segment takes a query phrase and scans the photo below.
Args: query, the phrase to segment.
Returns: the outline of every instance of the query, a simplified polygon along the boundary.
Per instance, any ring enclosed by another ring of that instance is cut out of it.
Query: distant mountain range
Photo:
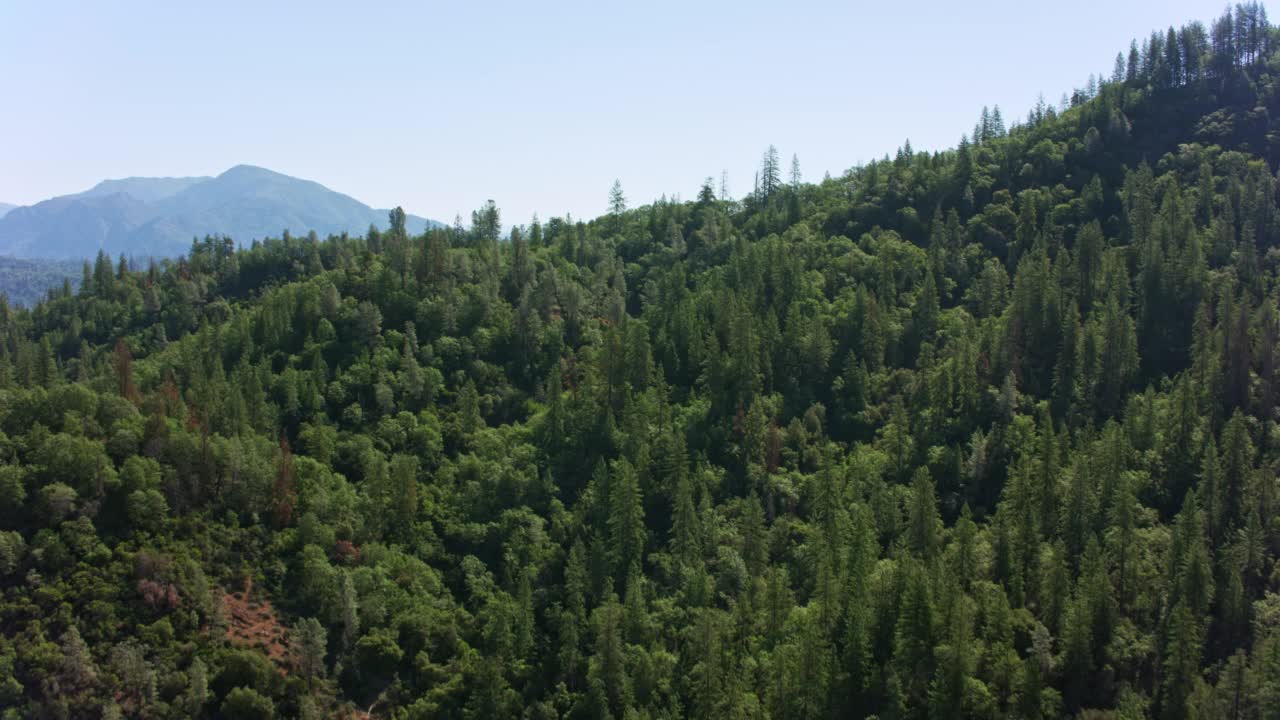
[[[11,210],[16,208],[17,206],[12,204],[0,202],[0,219]]]
[[[383,230],[388,226],[388,210],[375,209],[314,182],[247,165],[238,165],[215,177],[153,178],[135,177],[103,181],[88,191],[54,198],[26,207],[0,206],[0,255],[24,258],[89,258],[101,249],[112,255],[174,257],[187,251],[193,238],[214,235],[228,236],[242,244],[268,237],[279,237],[285,229],[298,236],[314,230],[322,237],[343,232],[363,235],[371,224]],[[437,222],[409,214],[406,226],[411,233],[420,233]]]

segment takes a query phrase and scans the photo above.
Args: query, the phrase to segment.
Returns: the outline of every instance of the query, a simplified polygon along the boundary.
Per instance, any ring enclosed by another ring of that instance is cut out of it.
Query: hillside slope
[[[77,288],[82,278],[83,263],[78,261],[28,260],[0,257],[0,295],[6,298],[8,302],[21,307],[31,307],[45,299],[50,291],[57,289],[60,293],[65,281],[71,290]]]
[[[1009,128],[993,109],[954,151],[910,150],[815,184],[783,184],[776,149],[763,156],[759,191],[739,201],[717,197],[708,184],[693,202],[666,201],[579,223],[557,218],[502,236],[497,207],[479,208],[471,228],[375,232],[364,238],[277,238],[243,250],[210,237],[184,257],[134,272],[101,255],[80,286],[22,312],[0,305],[0,703],[31,716],[271,717],[372,715],[411,718],[826,718],[1269,718],[1280,705],[1280,233],[1276,178],[1280,37],[1252,3],[1212,24],[1152,35],[1107,78]]]

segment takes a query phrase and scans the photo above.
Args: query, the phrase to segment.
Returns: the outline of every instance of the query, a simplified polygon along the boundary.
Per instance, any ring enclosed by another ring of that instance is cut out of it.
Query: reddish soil
[[[248,587],[245,592],[237,593],[225,592],[222,600],[228,624],[227,639],[236,646],[257,649],[267,655],[282,673],[288,668],[288,634],[269,601],[252,597]]]

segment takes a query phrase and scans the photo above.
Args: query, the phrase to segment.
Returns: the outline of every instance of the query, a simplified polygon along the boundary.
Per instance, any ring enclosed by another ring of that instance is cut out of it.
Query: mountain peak
[[[123,253],[139,256],[175,256],[188,251],[193,236],[224,235],[242,243],[278,236],[285,230],[299,236],[314,231],[321,236],[345,233],[362,234],[372,225],[384,229],[388,222],[388,214],[315,182],[285,175],[260,166],[237,164],[215,177],[146,178],[134,177],[102,181],[86,192],[48,200],[0,218],[0,255],[41,258],[90,258],[102,248],[112,255]],[[408,226],[411,232],[421,232],[434,222],[410,215]]]
[[[216,177],[223,178],[241,176],[258,176],[277,177],[295,179],[290,176],[259,166],[248,164],[238,164],[233,166]]]

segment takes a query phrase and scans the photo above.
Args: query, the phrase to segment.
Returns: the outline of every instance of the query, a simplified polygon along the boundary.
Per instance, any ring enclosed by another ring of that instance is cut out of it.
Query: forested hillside
[[[57,292],[65,283],[69,286],[61,291],[65,292],[76,288],[82,275],[80,262],[70,261],[20,259],[0,255],[0,292],[10,303],[29,308],[47,297],[51,290]]]
[[[1275,169],[1280,161],[1280,36],[1252,2],[1211,23],[1156,33],[1116,58],[1115,72],[1012,124],[993,109],[949,152],[912,151],[808,183],[770,147],[748,198],[719,197],[709,179],[695,200],[629,208],[619,184],[599,219],[534,221],[505,235],[492,201],[473,213],[471,224],[410,235],[402,212],[367,237],[283,237],[238,250],[229,239],[198,241],[186,257],[138,271],[101,256],[80,285],[25,311],[0,304],[0,701],[6,717],[749,718],[1280,718],[1280,311],[1280,226]]]

